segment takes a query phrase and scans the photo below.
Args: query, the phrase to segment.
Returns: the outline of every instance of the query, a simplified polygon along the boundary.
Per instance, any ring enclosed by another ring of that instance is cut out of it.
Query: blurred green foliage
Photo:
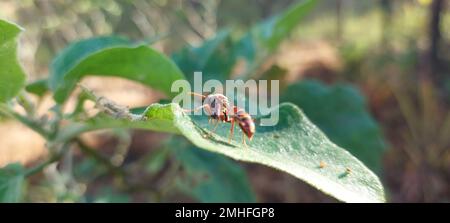
[[[0,19],[0,31],[2,32],[0,36],[0,90],[0,102],[4,102],[11,99],[18,94],[20,90],[24,85],[26,76],[21,67],[18,61],[16,52],[17,48],[17,38],[22,29],[22,28],[16,25]]]
[[[276,79],[290,75],[287,69],[270,60],[279,52],[279,43],[292,36],[293,42],[325,41],[338,51],[337,56],[343,64],[342,70],[335,71],[336,79],[360,85],[368,99],[352,85],[339,83],[330,85],[315,81],[300,81],[289,86],[283,94],[282,100],[292,102],[300,107],[311,120],[316,125],[336,144],[345,148],[375,172],[380,173],[382,169],[381,159],[387,146],[379,126],[370,113],[374,111],[377,121],[386,122],[386,111],[380,112],[380,106],[397,106],[388,99],[400,84],[406,89],[412,85],[404,80],[418,81],[427,43],[427,5],[421,1],[396,1],[392,3],[396,14],[389,22],[386,12],[377,1],[353,2],[351,7],[347,6],[341,18],[334,14],[335,5],[325,1],[318,3],[314,14],[302,19],[315,1],[310,1],[308,7],[297,4],[285,11],[291,0],[283,1],[255,0],[245,1],[184,1],[172,0],[100,1],[84,0],[54,4],[48,1],[36,1],[26,0],[16,4],[20,7],[18,23],[25,25],[30,36],[25,36],[23,45],[28,47],[27,56],[37,61],[39,69],[31,75],[33,80],[45,73],[48,62],[65,46],[82,38],[114,34],[125,35],[131,39],[159,39],[152,43],[153,47],[168,53],[189,81],[194,71],[203,71],[204,79]],[[132,166],[140,164],[152,176],[164,175],[169,162],[174,162],[186,171],[175,171],[178,189],[199,201],[253,201],[255,198],[239,164],[220,155],[201,150],[185,141],[187,150],[176,147],[163,148],[161,153],[149,153],[145,157],[151,160],[144,164],[132,161],[119,167],[133,173],[136,169]],[[417,124],[409,128],[411,137],[390,133],[396,147],[405,148],[402,160],[413,160],[412,164],[405,161],[405,179],[424,169],[447,169],[445,148],[448,144],[428,140],[432,128],[423,129]],[[85,49],[76,44],[75,50],[86,55],[74,56],[72,60],[59,56],[61,65],[51,86],[57,85],[67,77],[65,84],[77,82],[84,74],[111,73],[120,70],[115,67],[107,71],[100,69],[71,71],[82,59],[103,47],[94,40]],[[76,190],[67,190],[56,196],[58,201],[123,202],[133,201],[129,191],[101,186],[105,189],[80,195]],[[85,154],[81,161],[77,160],[73,178],[90,186],[112,172],[104,162]],[[440,103],[440,97],[420,100],[404,96],[396,98],[408,122],[440,123],[430,119],[421,120],[419,112],[414,117],[415,104]],[[83,124],[85,116],[74,116],[82,125],[61,132],[69,135],[57,139],[67,139],[84,131],[125,124],[100,116]],[[48,79],[41,79],[28,85],[25,90],[40,96],[48,91]],[[406,132],[396,126],[404,119],[394,111],[387,117],[395,120],[395,126],[383,123],[384,131]],[[239,192],[228,183],[233,179],[245,190]],[[450,17],[447,12],[443,18],[442,27],[449,27]],[[245,60],[245,69],[236,72],[235,68],[241,60]],[[210,196],[213,191],[222,190],[229,196]],[[448,42],[449,30],[443,29],[443,39]],[[107,63],[112,61],[96,60],[92,64]],[[159,86],[166,88],[149,80],[149,87]],[[114,177],[113,187],[117,187],[119,177]],[[404,138],[408,141],[402,146],[398,141]],[[401,187],[400,192],[409,195],[409,191]],[[67,95],[73,90],[62,86]],[[220,163],[229,168],[221,169],[216,163]],[[125,45],[135,46],[133,42],[127,40]],[[167,132],[177,132],[173,128],[167,127]],[[182,74],[170,79],[183,79]],[[432,185],[437,179],[433,177],[429,181]],[[137,115],[145,110],[133,110]],[[434,107],[446,109],[445,104]],[[129,74],[145,71],[148,67]],[[220,187],[228,184],[227,190]],[[128,63],[134,68],[136,63]],[[300,29],[294,29],[299,23]]]
[[[25,176],[25,170],[19,163],[13,163],[15,164],[10,164],[5,167],[0,168],[0,202],[4,202],[9,203],[14,202],[18,202],[22,199],[22,194],[23,184]]]

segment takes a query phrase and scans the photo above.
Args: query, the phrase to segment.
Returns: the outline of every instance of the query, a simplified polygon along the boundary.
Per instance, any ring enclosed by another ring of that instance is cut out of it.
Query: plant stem
[[[32,168],[27,171],[26,170],[25,176],[27,177],[35,174],[41,171],[46,167],[51,164],[57,161],[61,158],[61,155],[59,154],[54,156],[53,156],[49,159],[42,163]]]
[[[98,96],[91,90],[84,86],[80,84],[79,85],[82,91],[82,93],[86,95],[87,99],[94,101],[96,103],[96,107],[102,111],[103,112],[116,118],[132,120],[140,120],[144,117],[141,115],[132,114],[127,107],[119,105],[113,101],[105,97],[99,96]]]
[[[46,139],[48,140],[50,136],[50,133],[48,132],[39,125],[39,124],[32,120],[19,114],[10,108],[8,105],[4,104],[0,104],[0,113],[1,113],[9,117],[15,118],[16,120],[20,121],[20,122],[36,132]]]
[[[26,171],[25,176],[27,177],[35,174],[41,171],[46,167],[51,164],[60,160],[63,155],[68,149],[70,145],[73,142],[66,142],[62,147],[61,151],[58,152],[52,155],[49,159],[45,161]]]
[[[76,137],[75,141],[79,147],[81,151],[87,154],[92,156],[95,159],[104,165],[109,169],[109,171],[116,175],[123,177],[125,176],[125,172],[120,168],[112,164],[109,159],[106,158],[100,154],[94,149],[85,144],[83,141],[77,138]]]
[[[21,105],[24,109],[29,117],[34,117],[35,113],[35,106],[29,99],[26,94],[22,91],[23,92],[20,92],[16,99],[19,105]]]

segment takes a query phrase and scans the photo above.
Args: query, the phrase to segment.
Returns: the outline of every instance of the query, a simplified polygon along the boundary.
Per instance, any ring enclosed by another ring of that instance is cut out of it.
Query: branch
[[[25,125],[39,134],[46,139],[50,139],[50,134],[48,131],[41,127],[39,123],[26,117],[19,114],[12,109],[8,106],[6,104],[0,103],[0,113],[8,117],[13,118],[19,121],[23,124]]]
[[[16,98],[17,101],[19,105],[23,107],[26,112],[28,116],[33,117],[34,117],[35,113],[35,107],[34,105],[23,91],[19,93],[19,94]]]
[[[51,156],[49,159],[40,164],[39,164],[32,168],[26,171],[25,176],[27,177],[35,174],[41,171],[46,167],[51,164],[60,160],[63,155],[68,149],[71,143],[72,142],[68,142],[64,144],[63,145],[60,151]]]
[[[107,167],[110,172],[116,175],[123,177],[125,176],[125,172],[120,168],[112,164],[109,159],[108,159],[100,154],[94,149],[85,144],[82,140],[77,138],[75,141],[82,152],[86,153],[86,154],[90,155],[95,159]]]
[[[94,101],[96,103],[96,107],[107,114],[119,119],[127,119],[133,121],[142,120],[144,116],[140,115],[132,114],[127,107],[120,105],[117,104],[113,101],[107,98],[102,96],[98,96],[91,90],[80,84],[78,84],[82,90],[82,93],[86,94],[87,99]]]

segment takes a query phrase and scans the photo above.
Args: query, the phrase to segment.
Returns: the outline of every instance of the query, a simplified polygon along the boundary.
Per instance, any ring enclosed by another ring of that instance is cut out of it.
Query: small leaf
[[[193,76],[194,72],[201,71],[203,76],[202,77],[204,81],[211,79],[221,80],[222,81],[226,80],[231,71],[235,62],[235,58],[230,50],[232,46],[229,30],[222,30],[216,34],[213,38],[207,40],[197,47],[188,47],[184,48],[180,51],[173,54],[172,58],[184,73],[188,80],[192,83],[193,81]]]
[[[154,174],[158,173],[164,166],[165,165],[169,155],[169,150],[162,148],[161,148],[154,151],[147,155],[149,157],[146,162],[145,169],[147,173]]]
[[[386,146],[381,132],[379,127],[368,111],[363,96],[353,87],[348,85],[340,84],[328,87],[317,81],[301,81],[288,87],[282,96],[281,101],[291,102],[301,107],[305,113],[332,141],[346,149],[366,164],[368,167],[377,172],[381,172],[381,159]]]
[[[21,89],[24,85],[26,76],[17,58],[17,37],[23,29],[15,24],[0,19],[0,102],[5,102],[10,99],[16,96]]]
[[[0,203],[8,203],[19,202],[21,198],[22,186],[23,186],[25,170],[19,163],[13,163],[15,164],[10,164],[0,169]]]
[[[26,85],[25,90],[30,93],[34,94],[41,97],[48,92],[49,92],[48,84],[48,80],[46,79],[39,79]]]
[[[298,107],[290,103],[282,103],[279,108],[279,114],[280,120],[276,126],[257,126],[257,131],[252,142],[247,147],[242,144],[240,134],[236,134],[235,140],[230,144],[227,139],[229,132],[229,125],[225,124],[220,125],[215,134],[207,130],[208,126],[207,117],[195,118],[195,122],[183,112],[178,104],[152,104],[142,115],[146,121],[132,121],[123,119],[119,120],[101,115],[86,123],[75,123],[76,129],[62,129],[56,140],[64,141],[79,134],[84,131],[105,128],[137,128],[158,131],[170,132],[183,135],[197,147],[213,152],[219,153],[238,160],[263,164],[286,172],[310,184],[320,190],[340,200],[350,202],[385,202],[383,187],[377,176],[370,171],[366,166],[347,151],[334,144],[313,124],[309,120]],[[326,168],[320,168],[321,163],[327,163]],[[347,169],[351,169],[351,174],[347,173]]]
[[[116,76],[136,81],[153,88],[160,90],[170,97],[176,94],[170,91],[171,85],[175,80],[184,79],[183,75],[176,65],[164,55],[145,45],[134,44],[125,39],[117,37],[99,37],[80,41],[73,44],[66,48],[52,63],[49,81],[49,86],[54,92],[55,101],[62,103],[67,99],[78,82],[86,75],[111,76]]]
[[[258,25],[253,28],[252,33],[260,42],[265,47],[270,51],[272,51],[276,49],[282,41],[282,40],[286,38],[297,25],[302,17],[303,18],[315,5],[317,0],[306,0],[298,3],[290,7],[285,11],[280,14],[269,19]]]
[[[184,177],[178,180],[178,185],[181,189],[201,202],[255,202],[255,198],[247,178],[245,171],[235,162],[227,158],[216,153],[212,153],[198,148],[189,143],[183,142],[181,139],[175,140],[176,145],[170,147],[174,152],[175,159],[178,160],[183,168]]]
[[[289,36],[296,27],[302,18],[308,14],[314,7],[316,3],[316,0],[304,0],[306,1],[301,1],[291,6],[287,9],[279,14],[271,17],[260,23],[252,27],[249,32],[248,32],[234,44],[234,55],[237,57],[242,57],[247,60],[251,64],[257,62],[257,58],[263,58],[278,48],[281,42]]]

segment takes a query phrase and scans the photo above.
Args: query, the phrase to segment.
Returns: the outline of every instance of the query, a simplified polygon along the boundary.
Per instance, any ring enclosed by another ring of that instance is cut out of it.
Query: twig
[[[39,164],[32,168],[26,171],[25,176],[27,177],[35,174],[41,171],[46,167],[51,164],[60,160],[63,155],[68,149],[71,143],[72,142],[67,142],[62,146],[61,151],[60,151],[53,155],[47,160],[40,164]]]
[[[26,94],[22,91],[23,92],[20,92],[16,99],[19,105],[22,106],[28,115],[28,116],[33,117],[34,117],[35,113],[35,108],[34,104],[30,101]]]
[[[120,168],[112,164],[109,159],[108,159],[100,154],[94,149],[85,144],[81,139],[76,138],[75,141],[82,152],[86,153],[86,154],[90,155],[95,159],[107,167],[109,171],[115,175],[122,177],[126,176],[125,175],[125,172]]]
[[[5,104],[0,103],[0,114],[2,114],[9,117],[14,118],[22,123],[39,134],[46,139],[50,139],[50,133],[39,125],[40,124],[35,121],[30,119],[19,114],[13,110],[8,106]]]
[[[87,99],[94,101],[96,103],[96,107],[102,111],[116,118],[121,119],[128,119],[133,121],[142,120],[144,116],[140,115],[132,114],[127,107],[116,104],[115,102],[107,98],[102,96],[98,96],[91,90],[80,84],[78,84],[82,90],[82,91],[85,95],[86,93]]]

